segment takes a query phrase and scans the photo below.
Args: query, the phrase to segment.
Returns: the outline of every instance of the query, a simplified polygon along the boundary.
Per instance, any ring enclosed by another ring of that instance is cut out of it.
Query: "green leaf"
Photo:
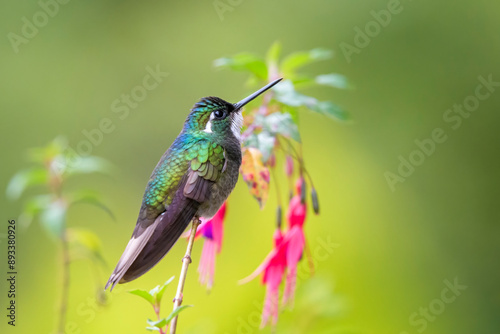
[[[49,161],[53,160],[56,156],[60,155],[63,151],[68,145],[67,139],[63,136],[59,136],[43,147],[38,147],[30,149],[28,152],[29,159],[34,162],[41,164],[45,164],[48,160]]]
[[[266,62],[268,66],[277,66],[277,62],[278,62],[281,51],[281,43],[277,41],[273,43],[273,44],[268,51],[266,57]]]
[[[326,101],[322,102],[318,102],[314,105],[309,108],[327,116],[333,119],[344,121],[348,120],[349,116],[347,112],[343,110],[338,106],[329,101]]]
[[[193,305],[183,305],[178,307],[173,311],[169,314],[169,316],[164,320],[166,320],[166,324],[169,324],[173,318],[179,314],[181,312],[190,307],[193,307]]]
[[[333,51],[321,48],[317,48],[306,52],[296,52],[291,54],[284,59],[281,64],[281,68],[282,72],[285,77],[292,77],[295,75],[295,71],[299,68],[317,61],[325,60],[331,58],[333,55]]]
[[[106,160],[102,158],[94,156],[87,156],[85,157],[81,157],[73,163],[67,163],[71,160],[66,159],[66,171],[69,175],[86,174],[98,172],[108,174],[110,174],[112,170],[112,165]]]
[[[157,330],[169,324],[175,316],[176,316],[182,311],[189,307],[191,307],[194,305],[185,305],[177,307],[174,311],[170,313],[168,317],[160,319],[161,320],[152,320],[148,319],[147,322],[150,325],[146,328],[149,330]]]
[[[336,88],[343,89],[349,88],[349,85],[345,76],[338,74],[333,73],[329,74],[319,75],[314,79],[317,84],[329,86]]]
[[[266,131],[263,131],[255,135],[255,133],[251,135],[245,140],[244,147],[252,147],[257,149],[261,152],[262,156],[262,162],[265,163],[267,162],[271,155],[276,141],[275,137]]]
[[[151,328],[153,330],[157,330],[167,325],[167,319],[165,318],[163,318],[159,320],[152,320],[148,319],[147,322],[150,326],[148,327]],[[153,329],[154,328],[156,329]]]
[[[320,113],[337,120],[348,120],[348,114],[336,105],[329,101],[319,101],[315,98],[304,95],[295,91],[292,83],[290,80],[282,81],[282,84],[275,86],[275,99],[284,104],[293,107],[305,106],[311,110]]]
[[[39,195],[30,199],[25,205],[23,212],[20,217],[20,221],[22,221],[22,225],[26,228],[30,225],[33,220],[35,216],[44,210],[48,207],[52,200],[52,195]]]
[[[141,297],[147,301],[153,306],[155,301],[154,302],[154,297],[147,291],[139,289],[134,290],[128,291],[130,293],[137,296]]]
[[[9,198],[14,200],[19,198],[26,189],[31,186],[47,183],[49,178],[47,170],[39,167],[33,168],[21,171],[14,175],[10,181],[7,187],[6,193]]]
[[[110,208],[102,203],[100,196],[97,192],[90,190],[81,190],[71,195],[71,205],[73,205],[81,202],[90,204],[100,208],[110,215],[109,216],[116,221],[116,218]]]
[[[40,216],[40,221],[42,225],[46,230],[50,234],[57,237],[60,237],[64,228],[67,209],[67,205],[62,199],[57,199],[48,204],[48,205],[42,212]]]
[[[286,105],[293,107],[306,106],[313,105],[318,102],[315,98],[304,95],[299,93],[295,90],[293,85],[290,80],[286,80],[277,85],[274,87],[275,95],[275,99],[280,102]]]
[[[291,138],[300,143],[300,134],[297,126],[293,120],[291,115],[287,113],[281,113],[277,112],[271,114],[267,116],[264,120],[263,128],[275,136],[277,135],[281,135],[285,137]]]
[[[171,277],[171,278],[164,283],[158,291],[155,296],[156,303],[159,305],[160,301],[161,302],[164,292],[165,291],[167,286],[174,280],[174,276]]]
[[[69,244],[74,255],[80,256],[88,258],[92,260],[96,260],[103,265],[107,265],[102,254],[101,242],[99,238],[96,234],[89,230],[77,228],[68,228],[67,231]]]
[[[231,57],[215,59],[214,63],[214,67],[227,68],[237,71],[249,71],[260,79],[266,80],[267,76],[267,67],[264,61],[260,58],[252,54],[248,53],[241,53]]]

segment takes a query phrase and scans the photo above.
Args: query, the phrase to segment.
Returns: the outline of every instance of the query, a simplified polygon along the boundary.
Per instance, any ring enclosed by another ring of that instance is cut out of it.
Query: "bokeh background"
[[[277,332],[318,333],[500,333],[499,248],[500,143],[499,120],[500,86],[455,131],[442,119],[445,111],[474,93],[481,75],[500,82],[500,3],[489,1],[400,1],[401,11],[348,61],[340,48],[341,42],[354,45],[355,27],[364,28],[373,18],[370,12],[387,8],[389,1],[219,1],[230,8],[219,16],[212,1],[90,1],[62,3],[57,14],[15,53],[6,35],[11,32],[20,34],[24,16],[30,19],[40,8],[36,1],[3,2],[0,13],[1,123],[1,162],[0,189],[4,189],[14,172],[26,166],[26,149],[44,145],[58,135],[65,135],[73,146],[84,138],[82,131],[96,128],[103,117],[111,118],[116,126],[91,153],[109,159],[116,167],[112,176],[92,175],[73,180],[69,187],[89,186],[100,191],[117,218],[116,223],[95,207],[82,205],[70,210],[69,225],[89,228],[101,238],[109,270],[101,272],[103,284],[130,236],[150,172],[179,131],[190,107],[202,96],[216,95],[234,102],[249,93],[246,74],[213,70],[213,59],[245,51],[263,54],[276,39],[282,42],[284,53],[321,47],[336,50],[335,59],[305,68],[309,73],[342,73],[356,88],[352,90],[315,89],[306,93],[337,102],[350,112],[353,120],[343,124],[306,111],[300,115],[306,162],[316,182],[322,208],[321,216],[310,215],[305,228],[311,248],[319,246],[318,238],[327,238],[338,245],[331,254],[317,265],[315,278],[299,281],[295,310],[282,312]],[[265,209],[261,212],[241,181],[230,198],[223,249],[217,263],[216,284],[210,295],[197,283],[196,260],[188,275],[185,298],[196,306],[180,315],[179,330],[184,333],[256,333],[264,289],[257,281],[241,286],[235,282],[250,273],[271,249],[275,203],[273,192]],[[146,303],[125,291],[134,288],[149,289],[178,273],[185,246],[180,242],[153,271],[109,296],[105,306],[92,307],[96,286],[87,261],[72,263],[68,321],[75,324],[74,333],[143,333],[147,318],[155,316]],[[59,248],[36,223],[18,234],[18,311],[16,328],[6,326],[6,279],[1,279],[2,333],[52,333],[56,325],[60,285]],[[448,139],[392,192],[383,173],[397,171],[400,155],[407,158],[416,148],[415,139],[429,138],[435,128],[443,128]],[[141,83],[148,67],[158,66],[170,75],[122,121],[111,110],[111,102]],[[468,288],[425,326],[410,323],[410,315],[440,298],[446,280],[455,280]],[[12,202],[1,194],[2,226],[22,212],[23,200]],[[166,291],[164,310],[169,312],[175,288]],[[194,258],[199,258],[201,245],[195,245]]]

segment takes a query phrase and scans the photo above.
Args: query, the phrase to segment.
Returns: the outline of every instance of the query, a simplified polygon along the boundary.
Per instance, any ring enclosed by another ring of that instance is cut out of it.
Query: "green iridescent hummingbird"
[[[205,97],[195,104],[185,122],[182,131],[162,157],[153,171],[147,184],[137,221],[133,234],[106,285],[105,290],[111,285],[111,290],[118,283],[125,283],[140,277],[160,261],[176,242],[194,217],[212,217],[231,193],[236,184],[242,159],[240,135],[243,119],[241,112],[242,107],[278,83],[281,79],[274,81],[237,103],[233,104],[217,97]]]

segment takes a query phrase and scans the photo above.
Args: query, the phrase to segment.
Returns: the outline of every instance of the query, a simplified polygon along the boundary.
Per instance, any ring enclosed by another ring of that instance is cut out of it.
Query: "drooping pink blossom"
[[[270,320],[273,327],[277,324],[279,309],[279,287],[283,279],[286,267],[286,247],[283,235],[280,229],[278,227],[273,235],[274,247],[263,262],[250,276],[240,281],[240,283],[245,283],[253,279],[263,272],[262,282],[266,287],[266,294],[262,314],[261,329],[268,324]]]
[[[286,247],[283,242],[283,236],[280,229],[277,229],[273,237],[274,241],[274,247],[275,253],[264,270],[264,273],[262,277],[262,282],[266,287],[266,293],[262,316],[261,328],[265,326],[271,320],[272,327],[277,324],[279,307],[279,287],[283,278],[286,266]]]
[[[223,234],[223,223],[226,211],[226,203],[224,203],[212,219],[208,220],[200,218],[202,222],[198,228],[196,235],[196,238],[202,237],[205,238],[200,261],[198,268],[199,276],[199,280],[202,285],[206,285],[207,289],[212,289],[214,282],[215,270],[216,254],[220,253],[222,244]]]
[[[297,265],[302,256],[305,245],[305,237],[303,227],[306,217],[307,208],[306,203],[301,201],[301,194],[304,181],[302,177],[297,181],[296,188],[297,193],[290,201],[287,213],[287,219],[289,226],[284,238],[287,245],[286,254],[286,262],[287,272],[283,297],[283,305],[293,305],[294,295],[296,286],[297,270]]]
[[[305,186],[303,178],[300,178],[296,184],[296,195],[292,197],[287,212],[288,230],[283,234],[279,226],[273,236],[274,242],[274,247],[265,259],[253,273],[239,282],[246,283],[252,280],[263,272],[262,282],[266,287],[266,294],[262,316],[261,328],[268,324],[270,320],[273,327],[277,323],[279,307],[279,287],[282,282],[286,272],[285,286],[282,303],[284,305],[292,305],[296,286],[297,270],[297,265],[303,254],[305,245],[305,239],[303,227],[306,217],[306,203],[301,201],[302,187]]]

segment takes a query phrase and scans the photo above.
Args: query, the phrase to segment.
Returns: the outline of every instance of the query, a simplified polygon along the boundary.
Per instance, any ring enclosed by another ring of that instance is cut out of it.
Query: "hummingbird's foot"
[[[187,258],[188,264],[192,263],[192,260],[190,256],[189,255],[185,255],[182,260],[183,263],[185,258],[186,260]]]

